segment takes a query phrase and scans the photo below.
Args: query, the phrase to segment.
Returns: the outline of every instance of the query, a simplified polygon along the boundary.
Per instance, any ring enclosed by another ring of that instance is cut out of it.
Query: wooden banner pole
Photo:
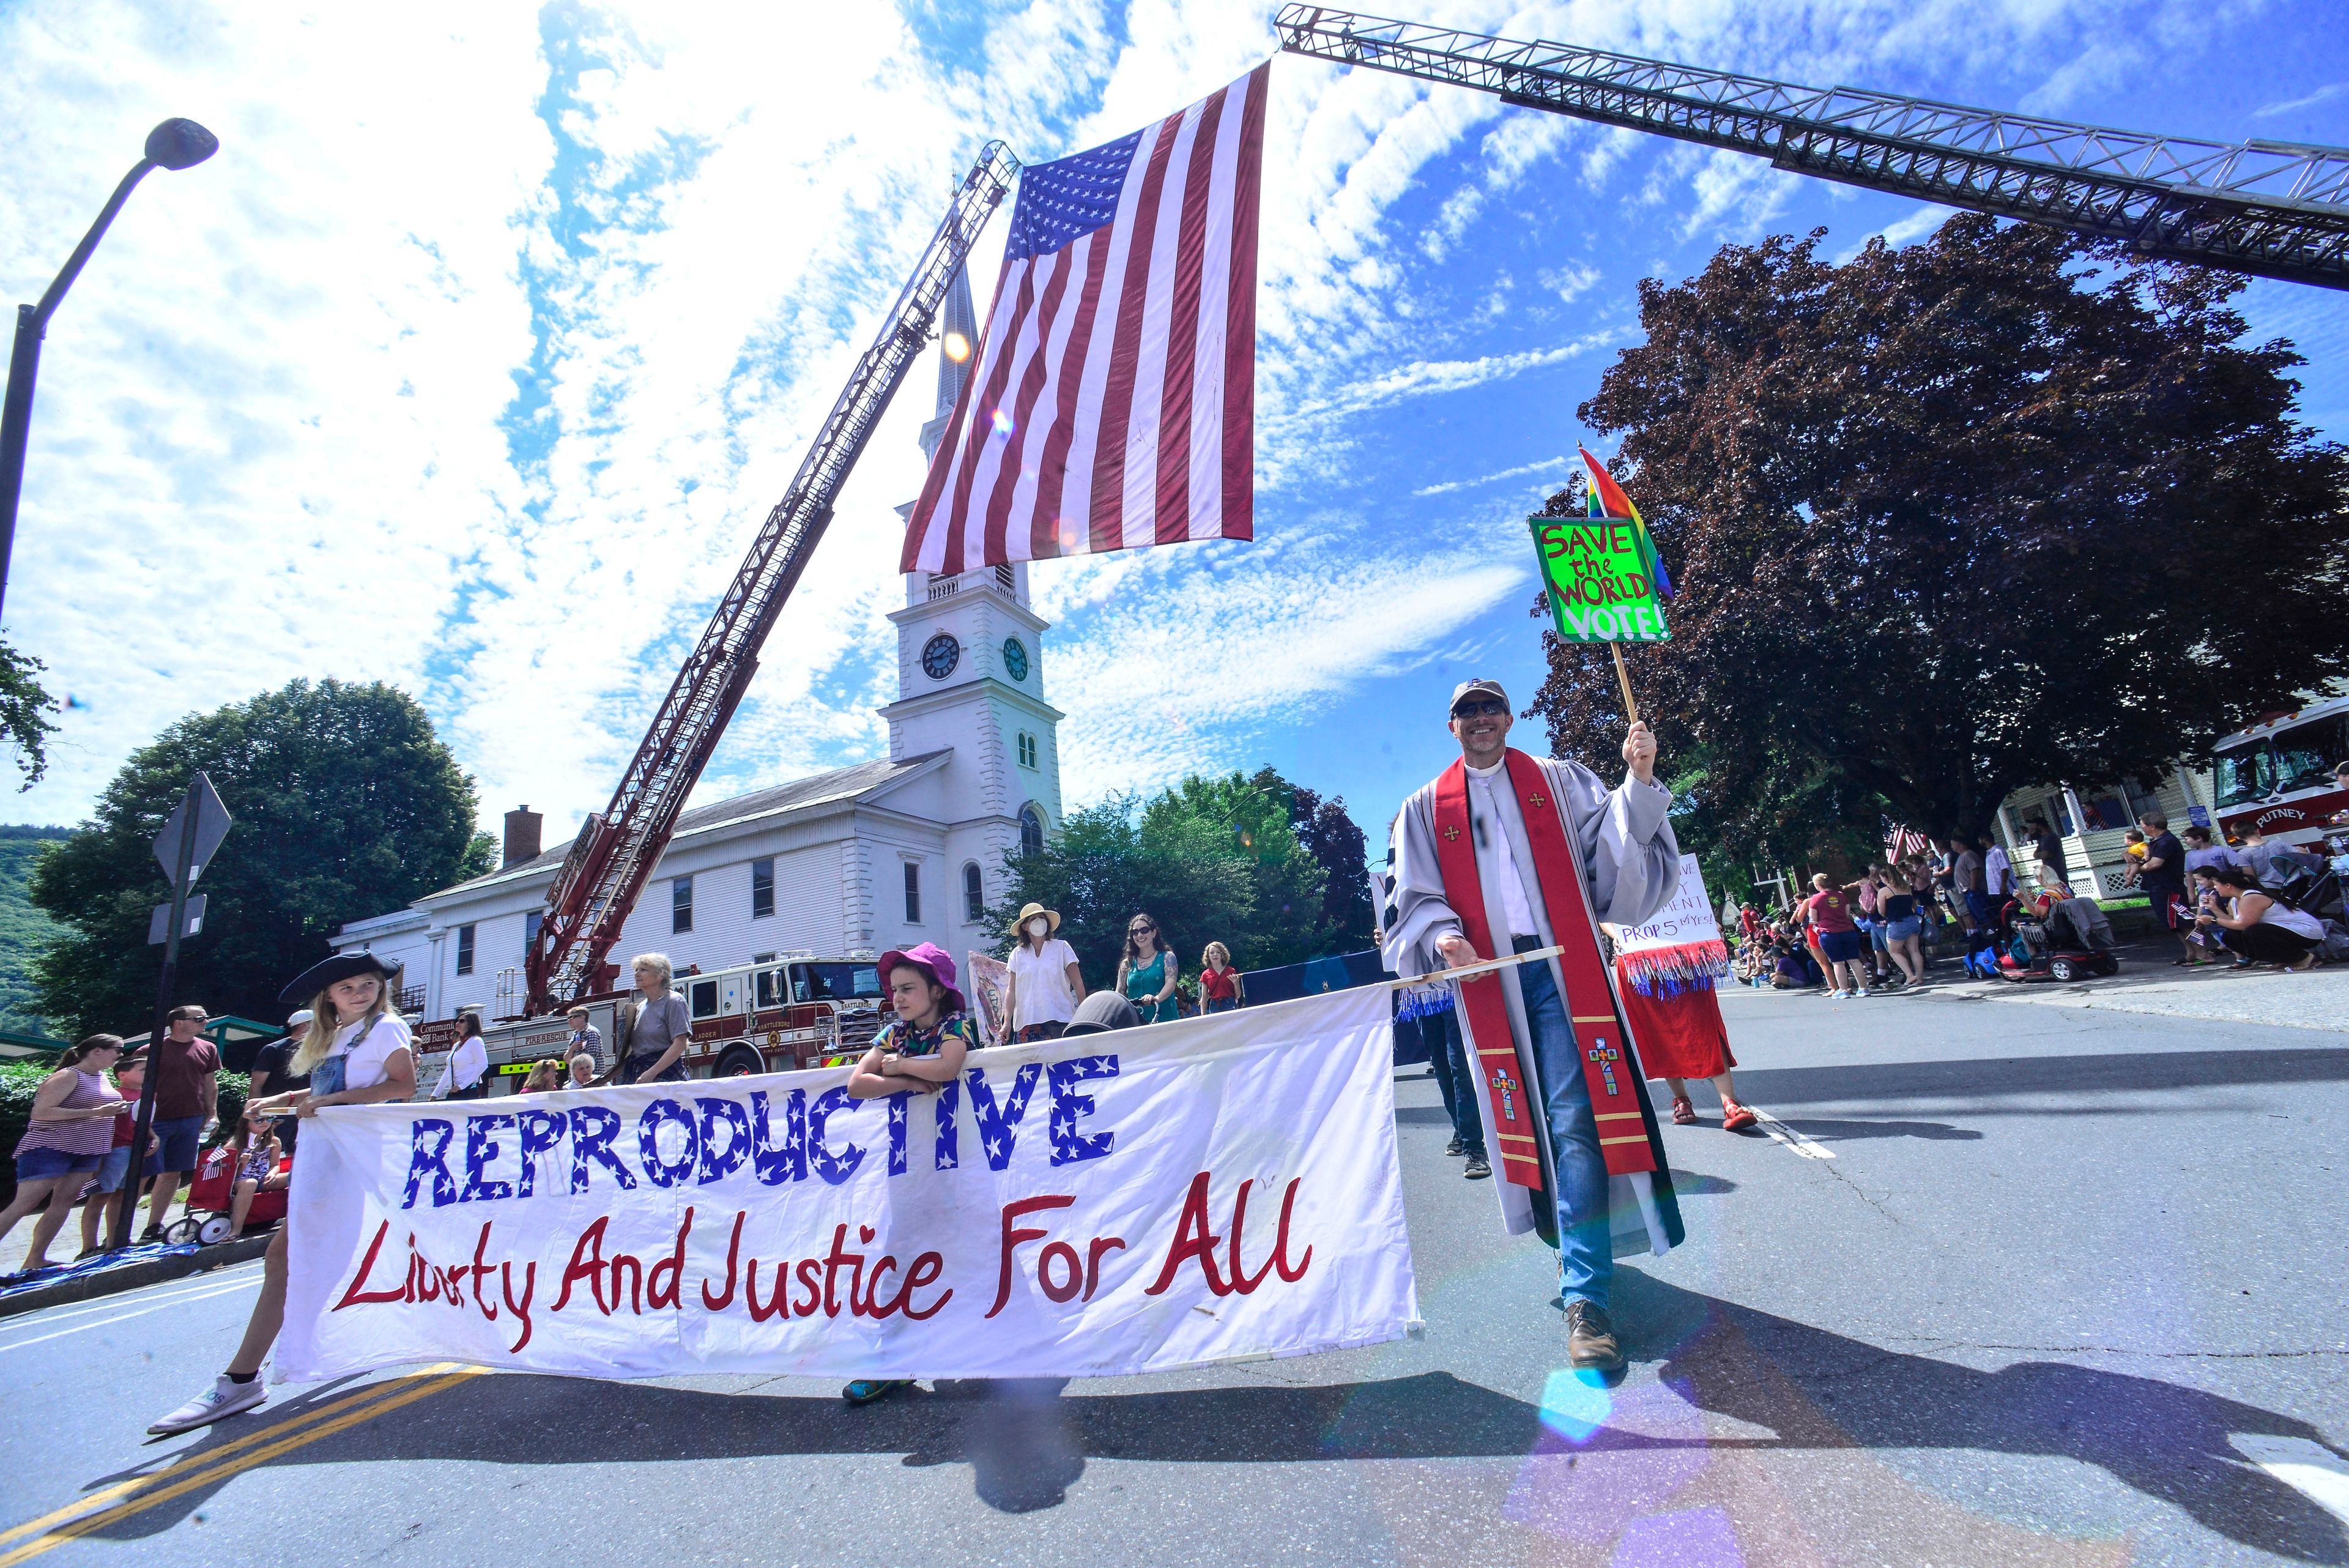
[[[1620,690],[1630,722],[1635,723],[1640,722],[1640,713],[1629,682],[1627,670],[1618,643],[1610,640],[1609,646]]]

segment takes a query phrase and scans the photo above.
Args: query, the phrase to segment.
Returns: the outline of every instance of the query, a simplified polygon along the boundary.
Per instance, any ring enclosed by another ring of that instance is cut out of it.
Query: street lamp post
[[[218,139],[204,127],[188,119],[171,119],[158,124],[147,138],[142,159],[129,170],[58,275],[36,305],[19,305],[4,410],[0,410],[0,601],[4,601],[16,526],[40,346],[50,317],[137,183],[154,167],[181,171],[205,161],[218,150]]]

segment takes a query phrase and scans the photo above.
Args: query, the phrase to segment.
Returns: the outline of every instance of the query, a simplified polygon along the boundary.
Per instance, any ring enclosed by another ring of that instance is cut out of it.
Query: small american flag
[[[1896,862],[1903,861],[1913,856],[1929,854],[1932,846],[1923,835],[1905,826],[1896,826],[1889,829],[1887,835],[1887,847],[1889,857]]]
[[[978,351],[910,519],[900,569],[953,575],[988,565],[1212,538],[1252,539],[1254,345],[1257,214],[1268,63],[1183,111],[1118,140],[1023,172],[1001,272]]]

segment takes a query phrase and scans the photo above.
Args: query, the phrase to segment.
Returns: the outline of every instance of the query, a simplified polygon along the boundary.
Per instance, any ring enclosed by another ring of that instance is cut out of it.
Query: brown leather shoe
[[[1605,1311],[1586,1301],[1573,1300],[1566,1305],[1569,1365],[1575,1369],[1618,1370],[1623,1366],[1623,1359],[1611,1321]]]

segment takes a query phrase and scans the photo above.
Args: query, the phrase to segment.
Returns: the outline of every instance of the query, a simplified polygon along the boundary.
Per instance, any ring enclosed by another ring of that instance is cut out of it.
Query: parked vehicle
[[[853,1061],[863,1054],[884,1020],[886,1001],[874,958],[827,958],[803,955],[675,976],[675,988],[688,1002],[692,1044],[682,1060],[690,1077],[740,1076]],[[563,1055],[572,1030],[566,1012],[485,1025],[491,1096],[513,1094],[536,1061]],[[614,992],[589,998],[585,1003],[604,1044],[598,1072],[608,1071],[639,1000],[634,992]],[[456,1020],[419,1024],[419,1095],[429,1093],[458,1036]]]
[[[2349,810],[2349,792],[2338,787],[2331,769],[2349,757],[2349,696],[2341,696],[2289,713],[2274,714],[2215,744],[2212,759],[2218,826],[2232,839],[2255,824],[2266,837],[2322,853],[2326,826],[2336,813]]]

